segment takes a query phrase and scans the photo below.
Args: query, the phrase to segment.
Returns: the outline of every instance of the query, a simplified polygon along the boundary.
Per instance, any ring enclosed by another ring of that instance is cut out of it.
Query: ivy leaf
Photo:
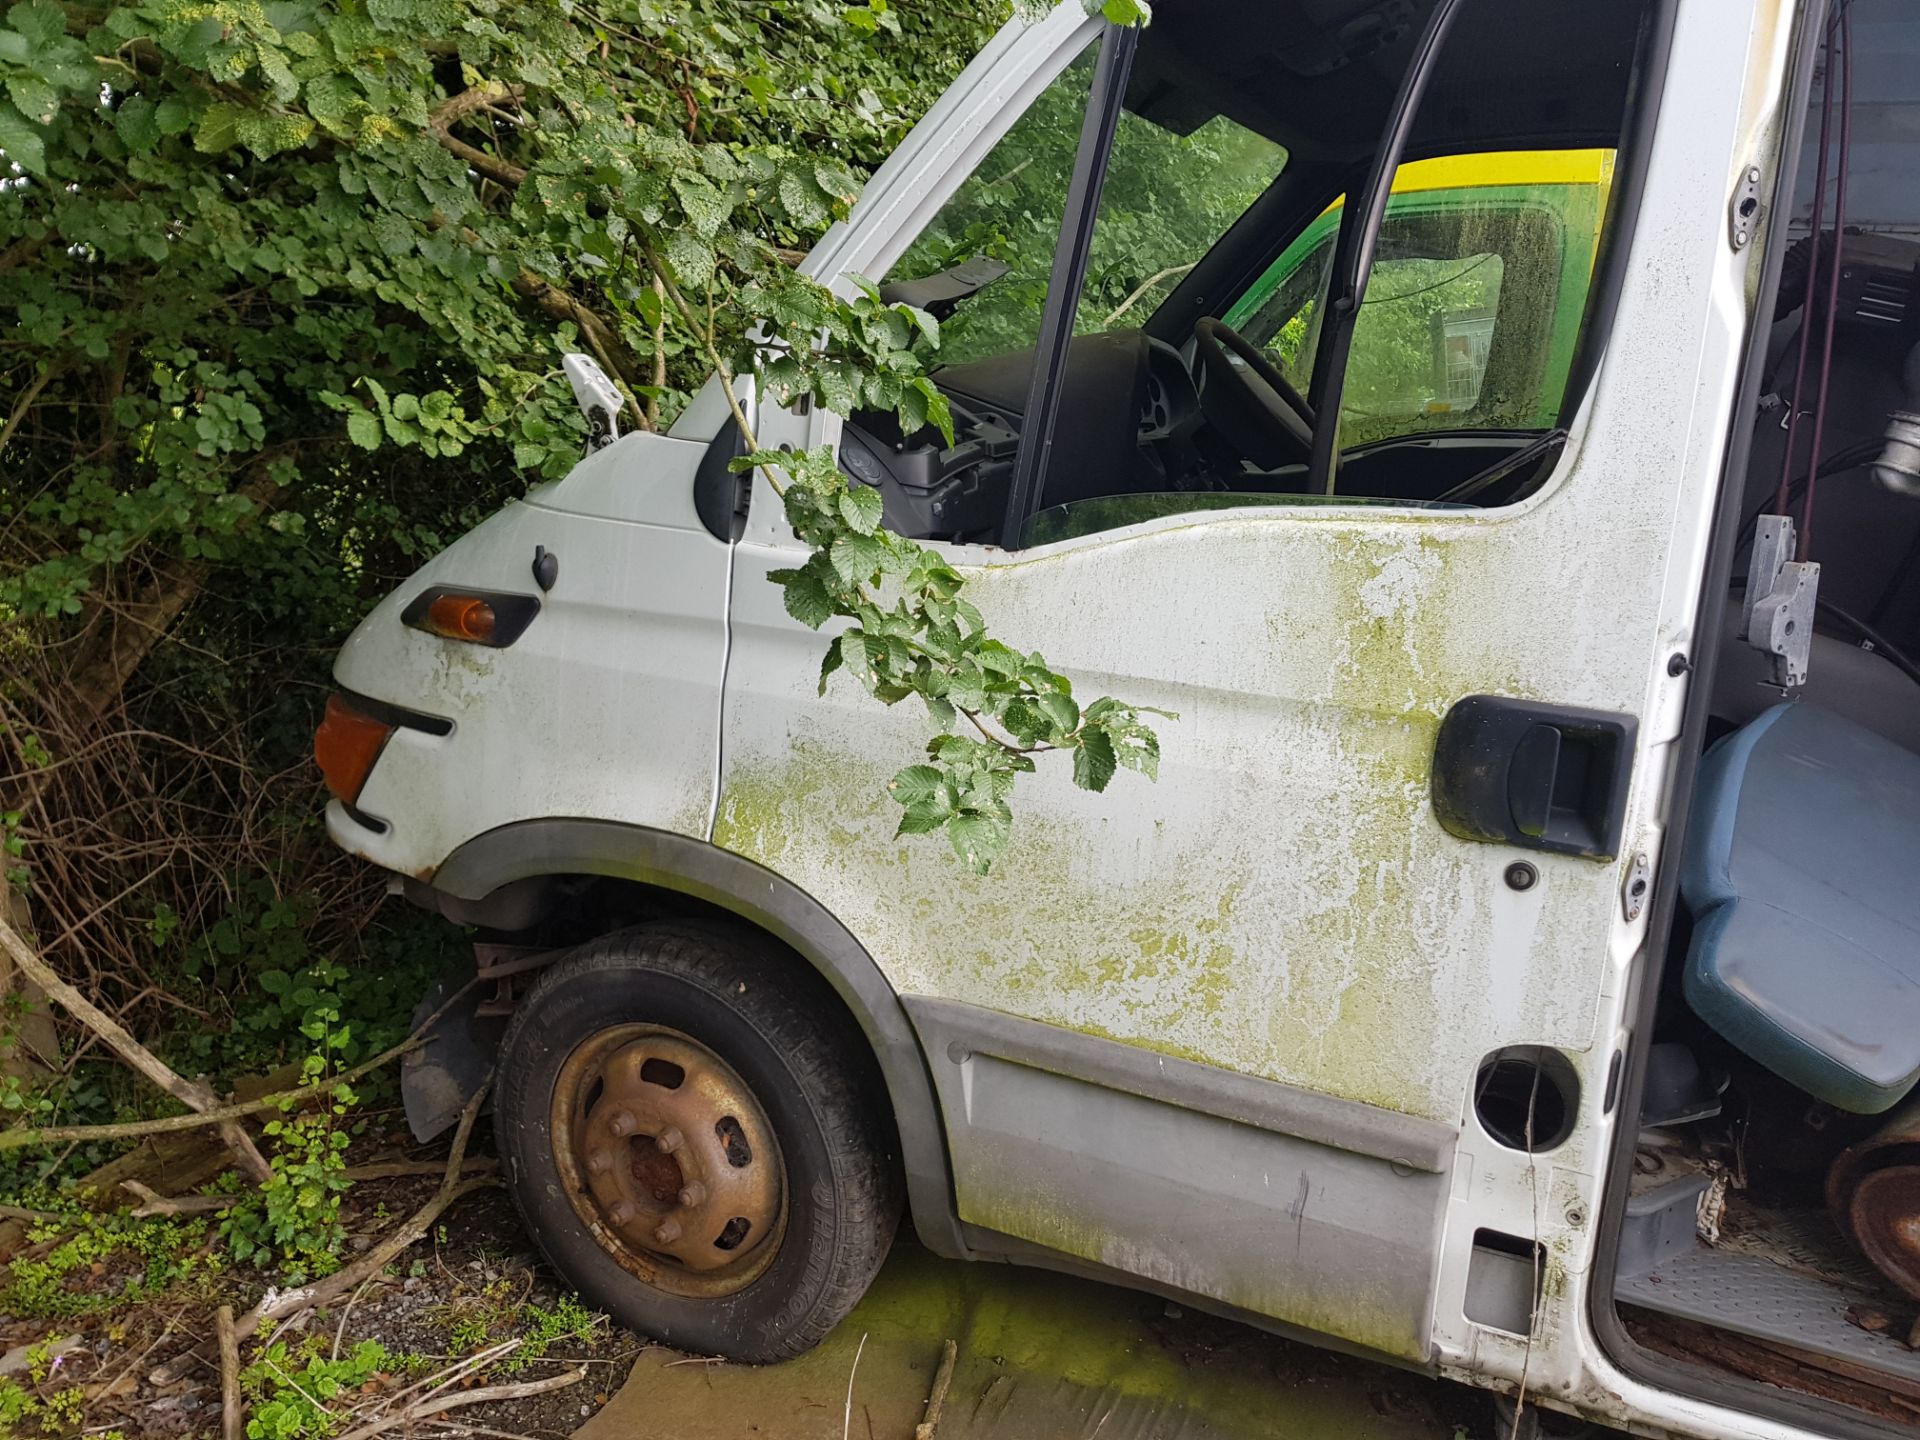
[[[1089,728],[1081,734],[1079,744],[1074,753],[1074,781],[1080,788],[1096,792],[1103,791],[1114,775],[1117,763],[1113,742],[1103,728]]]

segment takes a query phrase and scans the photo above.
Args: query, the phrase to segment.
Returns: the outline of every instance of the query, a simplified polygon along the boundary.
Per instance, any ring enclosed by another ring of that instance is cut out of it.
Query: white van
[[[486,1069],[462,1045],[498,1037],[497,1131],[514,1194],[546,1255],[591,1302],[670,1344],[760,1362],[804,1351],[848,1312],[906,1214],[932,1251],[1087,1273],[1610,1424],[1722,1440],[1913,1433],[1920,1413],[1920,671],[1920,365],[1920,8],[1883,0],[1165,0],[1144,30],[1111,27],[1072,4],[1008,26],[967,69],[804,264],[847,294],[858,275],[946,316],[939,370],[954,439],[740,391],[764,449],[834,445],[851,484],[878,488],[889,525],[947,556],[994,628],[1085,686],[1164,709],[1162,774],[1090,795],[1045,762],[1021,783],[1011,845],[990,876],[970,874],[938,838],[900,837],[885,786],[931,733],[919,707],[881,708],[843,674],[818,687],[823,637],[789,617],[770,575],[802,554],[765,475],[735,476],[736,435],[716,380],[666,434],[626,434],[449,547],[372,613],[343,650],[321,738],[332,837],[478,938],[487,995],[408,1077],[442,1115]]]

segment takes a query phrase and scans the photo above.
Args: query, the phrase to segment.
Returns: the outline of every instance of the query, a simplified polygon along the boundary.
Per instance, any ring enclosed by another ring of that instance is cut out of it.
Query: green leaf
[[[832,544],[830,558],[833,568],[848,585],[864,584],[886,564],[889,550],[881,540],[871,535],[856,534],[841,537]]]
[[[932,833],[940,829],[949,822],[953,813],[943,800],[907,807],[902,813],[895,832],[896,836]]]
[[[720,191],[702,177],[691,174],[679,174],[672,177],[670,184],[696,234],[703,239],[712,239],[727,220],[731,208]]]
[[[1089,728],[1080,734],[1080,742],[1074,753],[1074,781],[1080,788],[1097,792],[1103,791],[1114,775],[1117,762],[1113,744],[1105,729]]]
[[[181,96],[169,95],[158,102],[153,116],[160,133],[165,136],[173,136],[186,133],[192,126],[194,117],[191,105]]]
[[[1064,735],[1072,733],[1080,723],[1080,709],[1071,698],[1054,690],[1042,691],[1035,698],[1035,704],[1051,723],[1057,733]]]
[[[842,667],[843,662],[840,641],[837,636],[828,646],[822,660],[818,682],[817,693],[823,696],[826,692],[829,678],[833,672]]]
[[[30,73],[10,75],[4,80],[7,95],[26,118],[35,123],[45,125],[53,119],[59,104],[59,93],[40,76]]]
[[[715,273],[716,256],[712,246],[687,229],[678,229],[667,237],[662,248],[662,253],[680,286],[686,290],[703,291]]]
[[[381,250],[391,258],[410,253],[414,249],[416,234],[413,226],[404,216],[391,212],[386,212],[376,217],[373,222],[373,235]]]
[[[162,135],[156,119],[156,108],[152,101],[143,96],[132,96],[122,102],[114,115],[115,128],[124,144],[134,153],[142,153],[152,150],[158,143]]]
[[[872,673],[868,650],[867,636],[862,632],[856,629],[844,632],[840,638],[841,651],[847,668],[863,683],[870,684],[872,680]]]
[[[948,837],[955,854],[973,873],[985,875],[1003,854],[1010,836],[1010,824],[997,816],[979,813],[968,813],[955,816],[948,824]]]
[[[913,765],[900,770],[888,783],[889,794],[902,805],[917,805],[945,795],[945,779],[940,769],[927,765]]]
[[[45,157],[43,140],[37,129],[9,102],[0,99],[0,149],[10,159],[18,163],[24,171],[35,174],[45,174]]]
[[[351,441],[359,447],[370,451],[378,449],[382,442],[382,430],[377,417],[365,409],[357,409],[349,413],[347,420],[347,432]]]
[[[783,601],[789,614],[810,628],[817,629],[834,614],[834,603],[820,579],[808,569],[773,573],[790,577],[780,582],[784,588]]]
[[[65,37],[66,21],[65,11],[52,0],[28,0],[10,7],[7,12],[7,21],[10,27],[34,41],[37,49],[44,50],[54,47]]]
[[[196,149],[203,153],[221,153],[240,144],[242,123],[252,117],[253,112],[246,107],[226,102],[218,102],[207,107],[193,127],[193,142]]]
[[[838,506],[841,516],[852,529],[862,536],[871,535],[880,525],[884,507],[883,497],[878,489],[863,484],[845,487],[838,496]]]

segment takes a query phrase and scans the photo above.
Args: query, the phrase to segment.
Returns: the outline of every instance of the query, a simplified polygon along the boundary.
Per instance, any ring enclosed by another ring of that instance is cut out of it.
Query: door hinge
[[[1782,515],[1763,515],[1758,518],[1749,567],[1742,635],[1748,644],[1771,658],[1773,684],[1786,689],[1797,688],[1807,680],[1820,569],[1817,562],[1793,560],[1797,533],[1791,519]]]
[[[1629,922],[1637,920],[1643,912],[1651,890],[1651,869],[1646,851],[1638,851],[1632,857],[1622,884],[1622,906],[1625,919]]]
[[[1749,165],[1744,169],[1736,186],[1729,206],[1729,235],[1734,251],[1740,251],[1748,245],[1756,231],[1763,209],[1760,197],[1761,171],[1757,165]]]

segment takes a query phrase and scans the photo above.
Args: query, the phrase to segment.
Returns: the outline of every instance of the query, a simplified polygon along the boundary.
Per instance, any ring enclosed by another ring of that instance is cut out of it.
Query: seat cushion
[[[1779,1076],[1841,1109],[1874,1114],[1896,1104],[1920,1079],[1920,758],[1860,726],[1807,704],[1776,706],[1711,748],[1703,763],[1682,873],[1682,893],[1696,924],[1683,980],[1688,1003],[1723,1037]]]

